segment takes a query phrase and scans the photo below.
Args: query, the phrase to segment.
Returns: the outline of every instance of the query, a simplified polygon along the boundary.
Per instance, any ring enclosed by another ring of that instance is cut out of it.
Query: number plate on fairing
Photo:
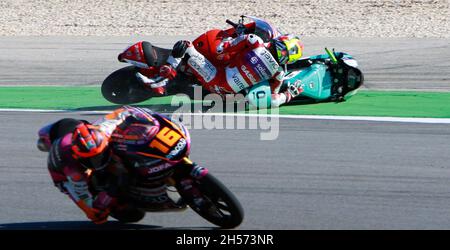
[[[161,128],[154,138],[145,149],[137,153],[141,155],[167,160],[179,160],[184,157],[187,151],[188,140],[185,135],[176,124],[165,118],[161,116],[156,116],[156,117],[160,123]]]
[[[271,91],[270,86],[268,81],[264,81],[260,83],[255,85],[254,85],[250,88],[248,93],[246,97],[248,101],[250,106],[254,108],[270,108],[271,104]]]

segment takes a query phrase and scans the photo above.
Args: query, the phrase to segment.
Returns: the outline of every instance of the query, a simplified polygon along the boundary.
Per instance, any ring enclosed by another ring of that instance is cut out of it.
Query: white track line
[[[255,117],[273,118],[294,119],[308,119],[331,120],[363,121],[390,122],[417,123],[440,124],[450,124],[450,118],[423,118],[401,117],[387,117],[365,116],[342,116],[320,115],[282,115],[260,114],[252,114],[218,113],[177,113],[178,115],[205,116],[218,116]],[[112,111],[86,111],[64,110],[57,110],[35,109],[0,109],[0,112],[21,112],[44,113],[69,113],[92,114],[106,114]]]

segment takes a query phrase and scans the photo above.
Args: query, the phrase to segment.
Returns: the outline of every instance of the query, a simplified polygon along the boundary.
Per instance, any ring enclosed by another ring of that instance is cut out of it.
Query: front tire
[[[240,203],[233,193],[215,177],[209,173],[207,175],[196,181],[197,187],[201,192],[205,202],[199,206],[192,202],[187,203],[193,210],[205,219],[212,223],[225,229],[234,228],[238,226],[242,223],[244,215],[243,209]]]

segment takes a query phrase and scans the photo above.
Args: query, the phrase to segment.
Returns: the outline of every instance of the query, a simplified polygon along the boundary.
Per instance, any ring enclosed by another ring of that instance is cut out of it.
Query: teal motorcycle
[[[359,87],[363,84],[364,80],[363,74],[359,68],[356,60],[349,54],[342,52],[336,52],[325,48],[326,54],[313,56],[299,60],[295,63],[286,66],[286,76],[281,91],[293,84],[301,84],[303,91],[296,99],[304,103],[319,102],[340,102],[345,100],[354,95]],[[246,91],[246,98],[250,108],[270,108],[271,100],[271,94],[269,81],[265,81],[253,86]]]

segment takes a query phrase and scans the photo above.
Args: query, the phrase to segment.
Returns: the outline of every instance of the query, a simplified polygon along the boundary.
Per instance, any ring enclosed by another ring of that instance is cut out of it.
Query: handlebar
[[[227,23],[234,27],[235,28],[239,27],[238,26],[238,24],[237,24],[232,21],[228,19],[227,18],[226,23]]]
[[[245,34],[247,32],[247,28],[246,27],[243,23],[243,18],[239,23],[235,23],[232,21],[228,19],[227,18],[226,23],[230,24],[234,28],[237,35]]]

